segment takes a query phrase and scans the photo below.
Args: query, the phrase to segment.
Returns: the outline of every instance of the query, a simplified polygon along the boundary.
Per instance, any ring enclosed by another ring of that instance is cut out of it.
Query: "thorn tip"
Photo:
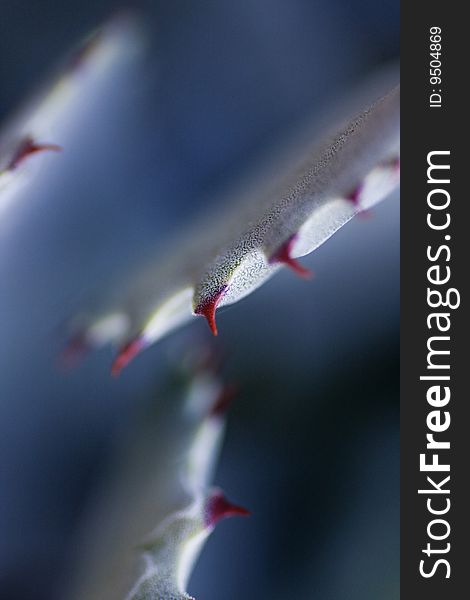
[[[122,370],[124,368],[142,351],[145,346],[145,343],[143,337],[139,336],[126,344],[121,348],[113,362],[111,369],[111,374],[114,376],[118,376]]]
[[[205,508],[204,518],[206,527],[214,527],[218,522],[224,518],[234,516],[248,516],[252,513],[246,509],[240,506],[234,504],[229,501],[220,490],[215,490],[208,499]]]
[[[223,386],[215,401],[210,410],[210,416],[217,417],[223,417],[236,397],[238,390],[236,385],[232,384],[228,384]]]
[[[228,286],[223,286],[221,290],[214,295],[197,306],[194,312],[198,315],[205,317],[212,332],[215,337],[218,333],[215,315],[216,315],[216,310]]]
[[[395,156],[397,157],[392,158],[389,163],[392,169],[397,173],[399,173],[401,165],[400,164],[400,156]]]
[[[21,141],[8,166],[9,171],[17,168],[25,159],[34,154],[45,151],[49,151],[58,152],[62,151],[62,147],[56,144],[48,143],[38,143],[32,138],[28,136]]]
[[[297,236],[294,234],[284,242],[272,256],[269,260],[269,264],[276,263],[281,263],[290,268],[298,275],[306,279],[310,278],[314,275],[311,270],[305,267],[296,259],[291,256],[292,248]]]
[[[357,186],[346,196],[346,199],[350,202],[357,208],[359,208],[360,204],[360,198],[362,191],[363,187],[361,184]]]

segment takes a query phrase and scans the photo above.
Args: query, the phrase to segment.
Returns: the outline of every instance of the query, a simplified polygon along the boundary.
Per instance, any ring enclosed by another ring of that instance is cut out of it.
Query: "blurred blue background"
[[[210,337],[201,321],[150,349],[117,380],[109,378],[111,350],[100,350],[70,375],[56,369],[56,357],[63,343],[63,322],[96,292],[121,279],[150,252],[155,243],[176,231],[272,150],[279,148],[286,135],[342,97],[373,70],[399,57],[399,6],[397,1],[291,0],[186,1],[133,3],[143,13],[150,36],[144,61],[123,73],[90,111],[88,125],[70,143],[50,188],[38,188],[23,204],[8,211],[0,230],[0,596],[6,600],[51,600],[69,559],[79,521],[112,459],[116,441],[140,406],[156,395],[168,356],[194,336]],[[220,315],[218,347],[228,354],[227,376],[239,383],[241,394],[232,411],[216,482],[233,498],[254,512],[250,520],[223,523],[208,543],[191,580],[189,591],[200,600],[320,598],[324,600],[386,599],[398,597],[398,490],[399,207],[396,195],[374,209],[371,219],[356,219],[304,262],[315,270],[316,278],[307,284],[284,271],[258,291]],[[72,45],[116,8],[114,1],[77,2],[2,0],[0,26],[0,119],[6,118],[43,78]]]

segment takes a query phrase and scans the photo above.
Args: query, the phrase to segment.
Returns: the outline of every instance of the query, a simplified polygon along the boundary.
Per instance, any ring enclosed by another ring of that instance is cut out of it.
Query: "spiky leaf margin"
[[[248,511],[229,502],[220,490],[211,486],[215,466],[224,433],[228,400],[232,397],[231,388],[224,385],[214,371],[207,366],[179,372],[163,389],[157,401],[142,415],[123,448],[113,474],[104,486],[102,493],[93,503],[94,509],[88,518],[83,532],[78,563],[73,569],[73,582],[61,596],[73,600],[113,600],[126,598],[130,600],[181,600],[190,598],[186,591],[187,581],[204,543],[222,518],[234,515],[245,515]]]
[[[144,349],[198,315],[205,316],[213,333],[217,334],[215,315],[217,308],[237,302],[259,287],[283,266],[289,267],[302,276],[309,276],[308,271],[297,259],[315,250],[358,213],[370,208],[386,197],[399,183],[399,91],[398,87],[371,105],[324,142],[308,152],[285,174],[276,177],[268,190],[228,206],[225,213],[203,220],[181,234],[179,239],[170,241],[157,258],[119,287],[124,290],[97,316],[85,314],[77,316],[72,325],[73,332],[66,353],[81,352],[110,342],[121,346],[111,370],[116,374]]]
[[[45,162],[48,168],[57,168],[57,164],[40,157],[51,152],[67,152],[67,139],[78,123],[87,126],[81,119],[84,104],[94,105],[116,73],[140,54],[144,46],[144,38],[138,21],[131,13],[119,13],[101,27],[97,29],[72,51],[58,71],[17,113],[2,126],[0,133],[0,214],[24,196],[33,196],[38,182],[38,167]]]

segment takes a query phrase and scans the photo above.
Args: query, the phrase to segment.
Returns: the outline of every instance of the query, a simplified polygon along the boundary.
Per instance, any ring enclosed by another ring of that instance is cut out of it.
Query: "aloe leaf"
[[[123,13],[114,17],[90,35],[72,51],[58,70],[42,88],[4,124],[0,131],[0,215],[10,206],[25,196],[34,196],[36,186],[43,181],[39,177],[47,177],[47,172],[60,167],[60,157],[48,158],[49,153],[67,152],[69,139],[77,132],[77,127],[87,127],[87,110],[89,106],[95,106],[98,98],[103,94],[119,70],[138,56],[143,48],[144,38],[137,21],[132,15]],[[46,173],[41,173],[43,166]]]
[[[218,522],[224,517],[248,514],[246,510],[229,502],[218,488],[212,488],[214,468],[220,449],[225,427],[226,410],[232,397],[232,389],[221,381],[210,366],[200,366],[171,374],[158,399],[141,416],[120,452],[115,469],[95,502],[83,528],[78,564],[72,567],[73,583],[63,594],[64,599],[113,600],[126,598],[130,600],[187,599],[186,585],[197,556]]]
[[[202,219],[181,233],[180,238],[170,240],[152,261],[120,283],[119,291],[102,312],[79,315],[72,323],[73,333],[65,354],[73,355],[78,347],[81,352],[110,342],[121,347],[111,369],[116,375],[141,351],[198,315],[205,317],[212,332],[217,335],[215,315],[218,308],[237,302],[255,290],[285,265],[304,278],[311,273],[297,260],[316,249],[358,213],[368,210],[388,195],[399,183],[399,87],[373,103],[320,144],[305,152],[283,172],[272,176],[273,181],[263,191],[243,196],[227,206],[226,210]]]

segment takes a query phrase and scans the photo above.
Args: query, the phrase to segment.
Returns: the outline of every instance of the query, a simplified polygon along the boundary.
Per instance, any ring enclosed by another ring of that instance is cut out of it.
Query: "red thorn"
[[[278,250],[273,254],[269,260],[269,263],[281,263],[292,269],[295,273],[304,278],[311,278],[313,275],[312,271],[302,265],[295,259],[291,255],[292,247],[298,235],[294,234],[280,246]]]
[[[30,137],[26,137],[19,145],[7,168],[14,171],[25,159],[34,154],[39,152],[48,151],[60,152],[63,148],[59,145],[46,143],[37,143]]]
[[[398,173],[400,170],[400,157],[398,156],[391,159],[388,164],[390,165],[392,169]]]
[[[84,333],[79,333],[71,338],[63,349],[59,356],[59,365],[67,370],[71,370],[78,365],[86,354],[90,349],[90,345]]]
[[[195,310],[195,314],[204,316],[205,317],[214,336],[218,336],[218,333],[215,316],[217,307],[221,300],[228,286],[223,286],[220,291],[210,298],[198,306]]]
[[[228,384],[223,386],[215,402],[210,410],[210,415],[216,417],[223,417],[234,400],[238,392],[237,386],[233,384]]]
[[[127,366],[141,351],[145,348],[146,344],[143,338],[139,336],[126,344],[122,347],[112,364],[111,371],[112,375],[116,376],[120,374],[121,370]]]
[[[206,503],[204,514],[204,520],[206,527],[212,528],[223,518],[234,516],[249,516],[251,513],[246,509],[240,506],[234,504],[227,500],[223,493],[217,490],[211,494]]]
[[[357,207],[359,207],[359,201],[363,188],[362,184],[361,184],[357,186],[346,196],[346,199],[352,203]]]

